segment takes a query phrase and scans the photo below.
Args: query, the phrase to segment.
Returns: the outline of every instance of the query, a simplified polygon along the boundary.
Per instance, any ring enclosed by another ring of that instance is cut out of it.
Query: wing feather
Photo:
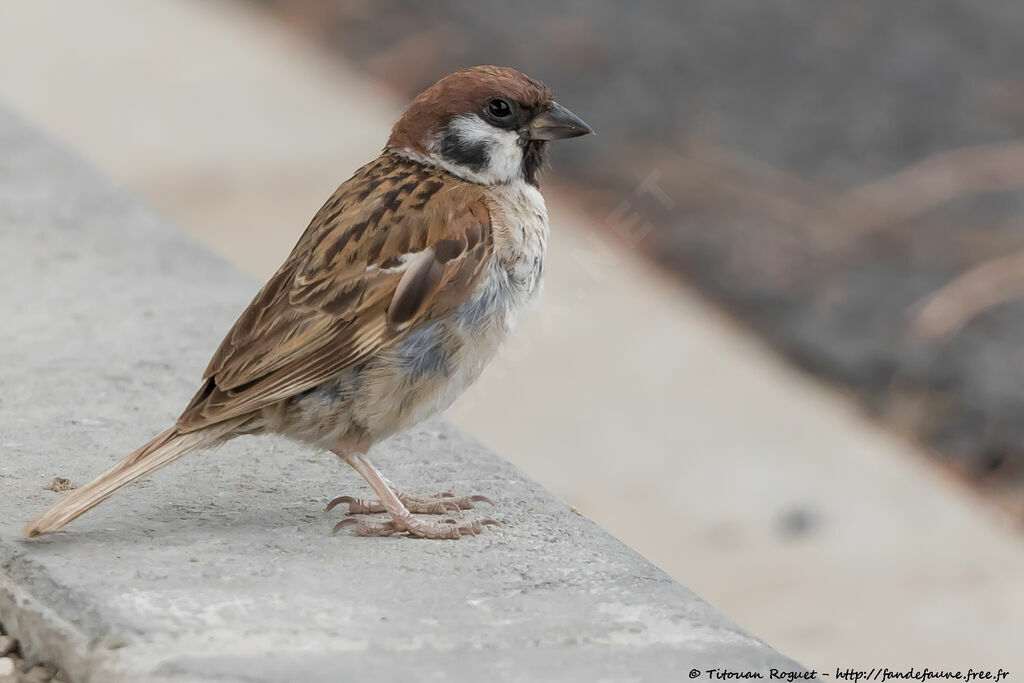
[[[411,328],[454,309],[472,292],[492,254],[490,214],[483,189],[448,174],[396,156],[385,155],[360,170],[341,186],[319,211],[283,265],[243,312],[218,348],[204,374],[205,383],[179,418],[178,429],[188,431],[250,413],[316,386],[401,339]],[[403,313],[398,320],[389,310]]]

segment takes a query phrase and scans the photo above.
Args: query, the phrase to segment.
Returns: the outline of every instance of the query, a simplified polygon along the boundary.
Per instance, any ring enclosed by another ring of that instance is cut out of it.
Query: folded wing
[[[179,418],[177,429],[185,432],[244,415],[314,387],[398,341],[412,328],[453,310],[470,296],[492,255],[491,223],[482,188],[396,156],[386,155],[363,168],[339,188],[317,214],[286,261],[245,310],[216,351],[203,377],[207,380]]]

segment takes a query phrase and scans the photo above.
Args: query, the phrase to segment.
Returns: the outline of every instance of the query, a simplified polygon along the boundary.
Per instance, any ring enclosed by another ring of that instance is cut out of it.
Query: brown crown
[[[538,108],[550,101],[552,96],[550,90],[542,83],[512,68],[493,66],[474,66],[453,73],[443,78],[416,97],[400,120],[395,124],[386,147],[393,149],[407,148],[422,153],[426,152],[426,145],[434,134],[445,126],[452,117],[472,112],[482,112],[489,99],[501,97],[511,100],[528,109]]]

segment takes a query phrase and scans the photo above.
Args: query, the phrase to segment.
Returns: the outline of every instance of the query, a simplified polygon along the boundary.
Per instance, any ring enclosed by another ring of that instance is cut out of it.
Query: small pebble
[[[13,676],[15,669],[15,664],[9,657],[0,658],[0,676]]]
[[[4,635],[0,637],[0,657],[4,657],[15,650],[17,647],[17,642],[14,638]]]
[[[57,492],[63,492],[78,488],[71,483],[70,479],[62,477],[54,477],[52,481],[47,485],[43,487],[46,490]]]

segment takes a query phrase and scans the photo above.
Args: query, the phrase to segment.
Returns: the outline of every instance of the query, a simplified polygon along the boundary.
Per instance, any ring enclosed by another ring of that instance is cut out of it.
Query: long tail
[[[220,444],[231,436],[234,429],[241,421],[234,420],[199,429],[193,432],[179,433],[175,426],[165,431],[120,461],[110,469],[88,484],[74,490],[59,502],[31,521],[23,528],[22,534],[27,537],[33,537],[59,529],[105,500],[120,488],[168,464],[191,451]]]

